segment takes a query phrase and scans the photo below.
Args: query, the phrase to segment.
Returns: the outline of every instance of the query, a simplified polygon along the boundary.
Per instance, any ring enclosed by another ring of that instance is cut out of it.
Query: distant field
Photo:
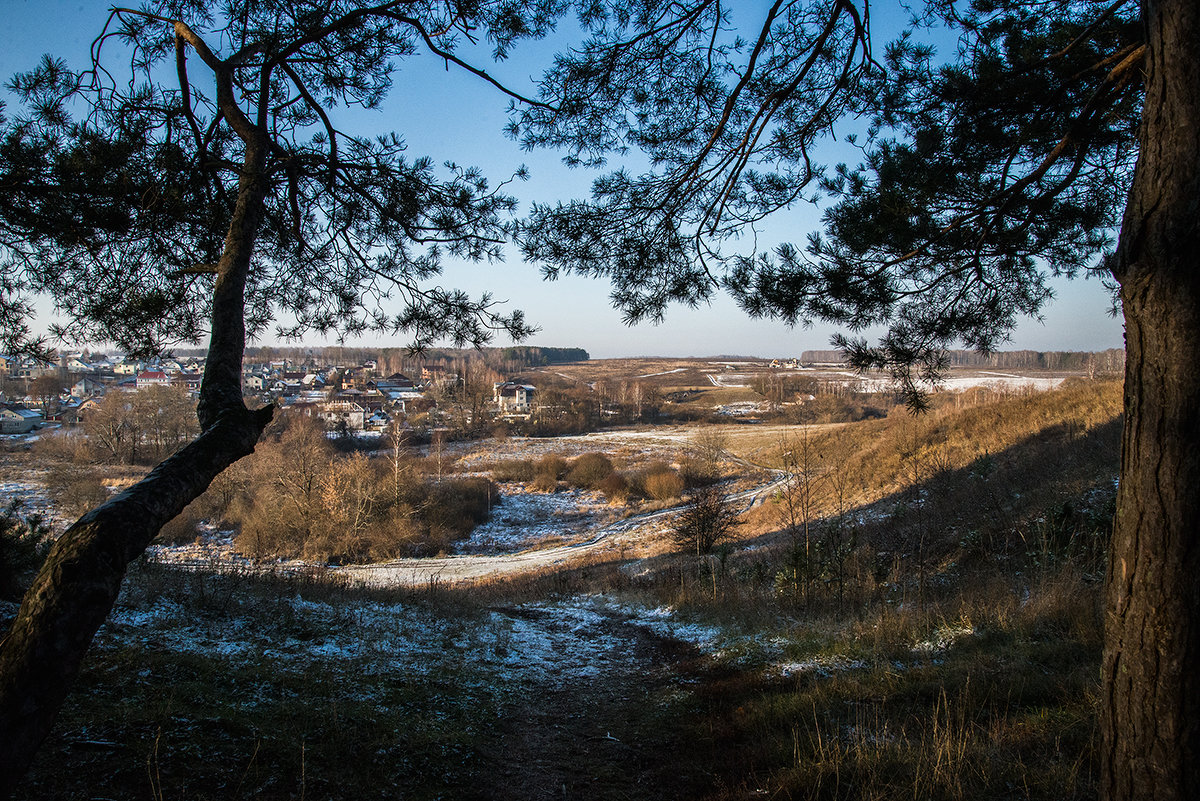
[[[732,387],[738,384],[752,384],[754,380],[768,376],[803,377],[850,386],[858,385],[866,391],[879,391],[887,377],[878,373],[859,374],[841,365],[824,364],[804,365],[796,368],[772,364],[771,360],[745,360],[649,358],[620,358],[558,364],[532,371],[560,376],[569,380],[590,384],[597,382],[636,382],[669,390],[692,388]],[[1011,369],[975,368],[951,368],[943,387],[951,391],[980,386],[1008,387],[1025,386],[1044,389],[1055,386],[1070,377],[1087,375],[1084,370]]]

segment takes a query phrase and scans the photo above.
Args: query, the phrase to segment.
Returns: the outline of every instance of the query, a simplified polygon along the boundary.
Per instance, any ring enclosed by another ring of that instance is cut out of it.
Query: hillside
[[[733,424],[634,430],[562,440],[512,438],[443,455],[440,469],[477,475],[483,470],[513,471],[526,442],[573,460],[596,448],[610,454],[618,471],[694,458],[704,446],[722,449],[719,483],[765,481],[766,470],[782,470],[787,481],[743,514],[733,541],[705,556],[678,551],[668,525],[643,526],[527,571],[456,583],[432,573],[417,586],[362,587],[337,568],[138,565],[21,797],[302,798],[786,798],[1086,798],[1094,796],[1094,700],[1101,635],[1097,591],[1117,469],[1121,388],[1116,382],[1074,381],[1048,393],[982,391],[940,397],[932,413],[915,419],[899,411],[865,422],[806,426]],[[570,526],[592,526],[629,512],[611,498],[603,515],[570,519]]]

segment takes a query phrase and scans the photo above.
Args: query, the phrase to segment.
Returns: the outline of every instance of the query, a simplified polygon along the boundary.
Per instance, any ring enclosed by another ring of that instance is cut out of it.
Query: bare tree
[[[790,541],[786,564],[793,593],[802,597],[807,605],[811,600],[813,580],[819,571],[820,551],[815,535],[817,500],[816,493],[824,478],[808,427],[802,427],[798,436],[786,438],[779,444],[779,460],[787,476],[777,498],[779,513]]]
[[[692,550],[699,556],[711,553],[716,546],[730,539],[738,523],[738,512],[717,486],[702,487],[691,494],[685,507],[674,523],[674,540],[679,546]]]

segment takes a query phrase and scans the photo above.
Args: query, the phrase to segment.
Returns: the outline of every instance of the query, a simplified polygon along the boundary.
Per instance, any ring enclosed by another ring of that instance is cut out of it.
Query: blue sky
[[[609,288],[604,282],[570,277],[548,283],[513,250],[504,264],[447,264],[443,284],[478,293],[487,291],[521,309],[541,330],[529,344],[586,348],[593,357],[642,356],[697,356],[733,354],[773,357],[796,355],[802,350],[827,348],[834,327],[791,328],[774,321],[750,320],[726,297],[698,309],[672,308],[663,324],[626,327],[607,302]],[[400,63],[391,95],[381,111],[356,113],[343,127],[365,133],[397,132],[408,142],[411,154],[480,167],[495,181],[511,174],[521,163],[530,167],[531,179],[512,188],[525,210],[532,201],[565,200],[586,195],[594,173],[562,167],[555,152],[526,153],[502,134],[507,99],[483,82],[428,56]],[[6,81],[16,71],[32,68],[44,52],[64,57],[73,68],[82,67],[91,42],[107,16],[108,3],[73,0],[0,0],[6,22],[0,54],[0,75]],[[1044,323],[1023,319],[1004,349],[1093,350],[1123,346],[1121,322],[1108,316],[1109,298],[1099,281],[1078,279],[1053,284],[1057,298],[1044,309]],[[518,89],[528,89],[561,40],[520,47],[510,63],[486,67]],[[815,225],[819,212],[805,205],[772,219],[769,233],[799,243]],[[404,345],[401,337],[378,344]],[[371,344],[373,339],[350,344]]]

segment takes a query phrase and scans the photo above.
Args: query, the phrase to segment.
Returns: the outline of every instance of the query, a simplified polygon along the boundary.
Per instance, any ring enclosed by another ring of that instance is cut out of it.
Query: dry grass
[[[1111,423],[1122,413],[1122,391],[1120,381],[1069,382],[1057,391],[1018,395],[993,402],[970,406],[970,396],[943,396],[934,411],[916,418],[900,411],[881,421],[873,421],[817,433],[813,446],[828,459],[838,461],[854,486],[862,488],[868,501],[929,478],[938,471],[965,469],[982,458],[994,457],[1022,442],[1035,438],[1080,437]]]
[[[790,548],[770,503],[750,511],[740,550],[703,560],[662,551],[632,562],[618,554],[595,555],[586,563],[477,588],[488,596],[510,600],[602,592],[650,607],[671,607],[680,618],[743,634],[740,645],[722,647],[695,691],[692,743],[713,767],[715,800],[760,797],[830,799],[1092,798],[1096,791],[1096,697],[1102,639],[1100,577],[1119,445],[1120,386],[1109,382],[1068,385],[1057,392],[946,406],[923,418],[900,417],[856,426],[816,429],[815,445],[839,444],[835,460],[855,477],[848,519],[854,519],[855,547],[842,562],[840,576],[826,567],[809,597],[782,591],[777,578]],[[729,450],[766,447],[724,426]],[[770,668],[778,660],[801,666],[784,675]]]

